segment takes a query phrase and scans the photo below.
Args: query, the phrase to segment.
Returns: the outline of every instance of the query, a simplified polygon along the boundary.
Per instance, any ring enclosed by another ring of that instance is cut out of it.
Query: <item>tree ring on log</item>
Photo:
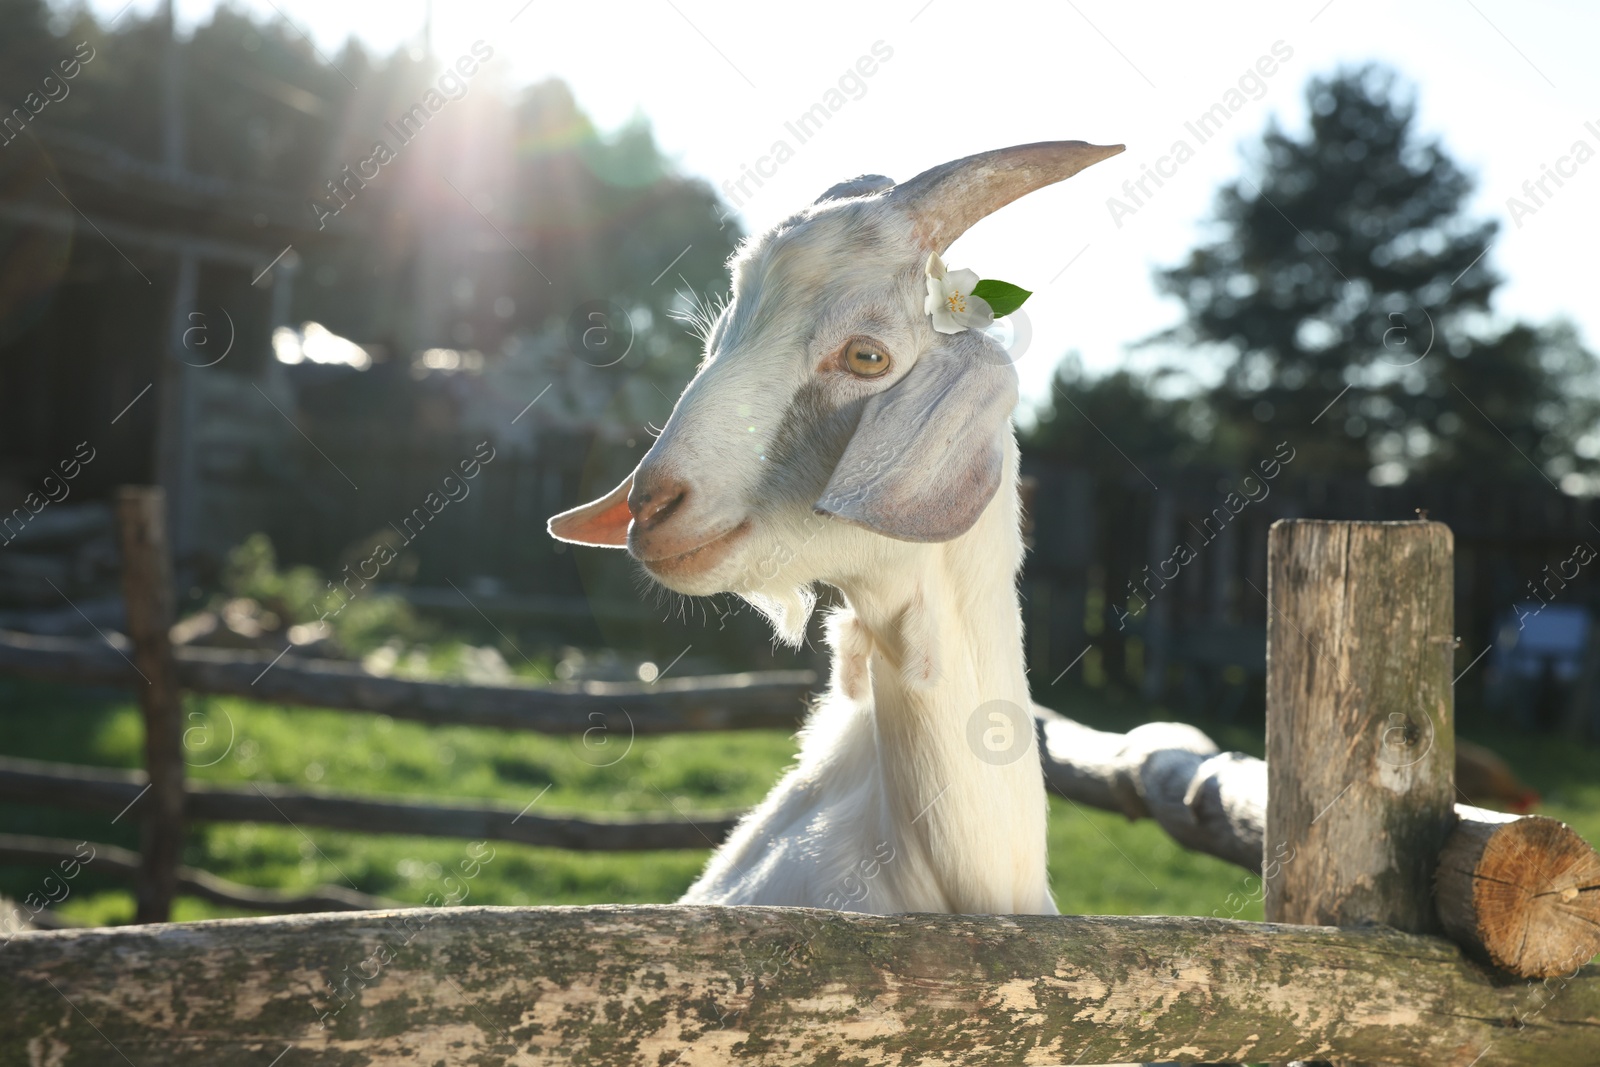
[[[1600,953],[1600,856],[1563,822],[1544,816],[1528,816],[1485,828],[1484,832],[1454,836],[1441,859],[1440,884],[1470,878],[1472,916],[1447,906],[1444,894],[1439,897],[1441,918],[1451,933],[1502,969],[1523,977],[1548,978],[1566,974]]]

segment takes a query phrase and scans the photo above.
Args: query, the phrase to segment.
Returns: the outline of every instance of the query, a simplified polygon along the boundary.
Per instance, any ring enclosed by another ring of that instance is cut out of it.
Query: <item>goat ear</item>
[[[979,220],[1028,193],[1067,178],[1093,164],[1122,152],[1124,145],[1100,146],[1078,141],[1056,141],[1023,145],[977,154],[930,169],[895,188],[889,198],[912,218],[919,240],[930,250],[943,254],[958,237]]]
[[[1009,418],[1019,395],[1014,367],[983,350],[983,340],[960,333],[923,355],[904,379],[866,401],[857,427],[814,510],[901,541],[947,542],[972,528],[999,488],[1009,431]]]
[[[561,513],[548,520],[547,526],[549,533],[557,539],[565,542],[598,547],[626,547],[627,531],[632,518],[628,505],[628,496],[631,491],[634,476],[631,472],[623,482],[609,493],[599,499]]]

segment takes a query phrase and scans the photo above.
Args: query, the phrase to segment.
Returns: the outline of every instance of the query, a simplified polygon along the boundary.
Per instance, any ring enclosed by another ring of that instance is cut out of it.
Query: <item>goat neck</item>
[[[1029,713],[1031,706],[1022,653],[1022,625],[1015,584],[1022,553],[1015,482],[1017,455],[1014,443],[1008,449],[1001,487],[974,528],[954,540],[922,546],[914,555],[896,554],[901,568],[868,568],[838,584],[853,614],[854,638],[836,652],[835,677],[862,676],[861,664],[837,660],[864,656],[874,722],[882,831],[905,856],[895,873],[906,909],[976,913],[1055,913],[1046,871],[1046,797]],[[984,737],[1001,743],[986,749]]]

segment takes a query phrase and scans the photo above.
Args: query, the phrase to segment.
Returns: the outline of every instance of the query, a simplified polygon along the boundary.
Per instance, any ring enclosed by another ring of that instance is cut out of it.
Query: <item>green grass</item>
[[[682,735],[603,744],[468,727],[431,728],[374,715],[279,707],[229,698],[188,698],[190,775],[206,782],[276,782],[348,793],[489,799],[545,813],[708,812],[740,808],[758,801],[794,757],[794,738],[778,731]],[[202,824],[190,828],[184,862],[255,886],[304,889],[328,882],[417,905],[458,890],[463,870],[477,870],[465,883],[472,904],[543,904],[673,901],[705,862],[707,851],[584,854],[492,842],[493,859],[462,841],[256,824]],[[1135,822],[1052,798],[1049,836],[1052,880],[1063,913],[1216,915],[1260,919],[1259,883],[1239,868],[1181,848],[1150,821]],[[0,679],[0,753],[33,758],[120,767],[140,765],[141,728],[137,709],[124,694]],[[1569,822],[1591,841],[1600,840],[1600,783],[1595,750],[1545,739],[1481,736],[1548,798],[1545,812]],[[42,834],[138,847],[131,820],[3,803],[0,831]],[[97,876],[89,864],[59,911],[81,922],[114,923],[132,919],[132,897],[125,883]],[[1053,701],[1061,711],[1097,725],[1126,729],[1151,714],[1081,694]],[[40,889],[44,867],[0,867],[0,893],[19,898]],[[1260,738],[1247,731],[1201,723],[1223,745],[1260,753]],[[175,917],[187,919],[235,914],[204,902],[182,899]]]

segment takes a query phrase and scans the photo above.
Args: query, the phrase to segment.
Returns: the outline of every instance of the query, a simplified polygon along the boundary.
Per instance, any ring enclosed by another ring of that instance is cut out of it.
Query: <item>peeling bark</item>
[[[1266,880],[1266,917],[1273,921],[1349,926],[1372,921],[1419,933],[1439,930],[1431,893],[1437,859],[1453,827],[1454,716],[1450,666],[1453,647],[1452,539],[1449,528],[1440,523],[1279,520],[1270,528],[1268,564],[1267,753],[1269,788],[1265,847],[1276,867]]]
[[[867,916],[799,909],[653,906],[570,908],[476,908],[354,913],[19,934],[6,949],[0,984],[0,1067],[39,1063],[68,1067],[121,1062],[112,1046],[138,1065],[266,1064],[292,1046],[284,1065],[505,1064],[716,1064],[1003,1065],[1178,1061],[1202,1062],[1345,1058],[1464,1067],[1475,1062],[1563,1067],[1593,1064],[1600,1049],[1600,967],[1546,984],[1500,981],[1445,941],[1378,928],[1343,930],[1189,918],[998,916]]]

